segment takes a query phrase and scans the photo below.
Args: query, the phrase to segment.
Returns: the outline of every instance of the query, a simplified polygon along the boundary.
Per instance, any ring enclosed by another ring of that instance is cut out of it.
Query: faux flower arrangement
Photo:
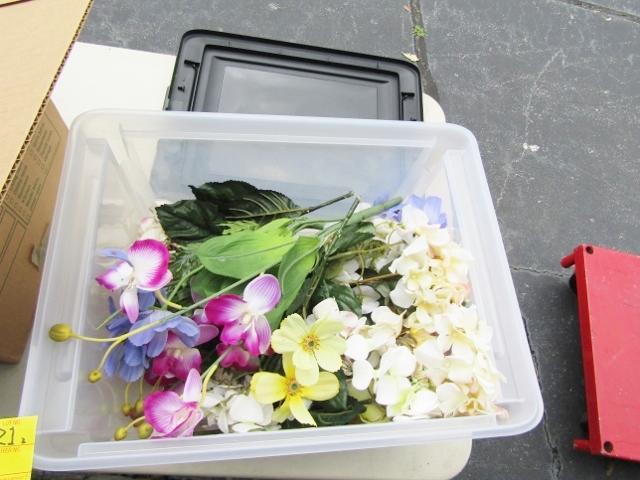
[[[140,438],[171,437],[290,428],[423,419],[499,412],[495,403],[502,377],[494,365],[491,349],[491,330],[470,301],[468,270],[470,255],[452,239],[440,198],[411,196],[366,205],[349,193],[312,207],[300,207],[283,194],[234,180],[191,187],[195,198],[157,207],[153,216],[142,220],[139,237],[125,250],[109,249],[98,253],[109,265],[95,280],[106,291],[108,315],[98,328],[106,329],[107,337],[89,337],[74,332],[68,324],[53,325],[49,336],[56,341],[75,339],[105,344],[102,361],[88,375],[89,382],[101,381],[103,374],[123,381],[122,414],[131,421],[116,430],[114,438],[122,441],[134,427]],[[307,214],[348,198],[355,199],[343,218],[321,219]],[[130,403],[130,389],[137,384],[137,401]]]

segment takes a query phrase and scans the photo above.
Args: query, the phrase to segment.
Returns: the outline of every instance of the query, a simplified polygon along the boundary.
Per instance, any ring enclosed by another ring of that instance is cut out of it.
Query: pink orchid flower
[[[194,369],[199,372],[201,367],[202,359],[200,352],[197,348],[189,347],[182,342],[176,334],[169,333],[168,340],[162,353],[152,361],[149,378],[154,379],[160,378],[167,379],[177,379],[185,382],[190,371]],[[216,337],[220,331],[215,325],[199,324],[200,333],[194,347],[208,342]],[[198,324],[198,318],[195,314],[193,318]]]
[[[96,278],[97,283],[111,291],[124,288],[120,297],[120,306],[132,323],[136,321],[139,315],[138,290],[154,292],[166,286],[172,280],[172,275],[168,268],[169,254],[167,247],[161,242],[153,239],[135,241],[126,252],[109,255],[121,259],[115,265]]]
[[[256,356],[265,353],[270,344],[271,329],[265,315],[277,305],[281,297],[281,289],[277,278],[269,274],[264,274],[255,278],[245,287],[242,297],[232,294],[226,294],[209,301],[205,308],[205,313],[208,320],[215,324],[223,327],[220,339],[225,345],[237,345],[242,341],[245,347],[251,355]]]
[[[223,343],[219,343],[216,347],[216,352],[219,357],[226,351],[231,350],[221,361],[220,366],[223,368],[236,368],[236,369],[248,372],[254,372],[258,370],[260,365],[259,359],[255,356],[251,356],[251,354],[240,345],[227,345]]]
[[[154,431],[153,437],[182,437],[191,436],[195,428],[204,416],[199,404],[201,396],[202,383],[200,375],[197,370],[191,368],[184,385],[184,389],[181,396],[172,391],[154,392],[144,400],[144,412],[146,421],[153,427]]]

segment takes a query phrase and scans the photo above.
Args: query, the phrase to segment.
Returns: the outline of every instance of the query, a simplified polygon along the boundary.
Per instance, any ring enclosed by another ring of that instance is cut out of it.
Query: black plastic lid
[[[179,50],[172,81],[165,106],[167,110],[296,115],[403,120],[422,120],[422,103],[420,73],[416,66],[405,61],[339,51],[217,32],[195,30],[184,33]]]

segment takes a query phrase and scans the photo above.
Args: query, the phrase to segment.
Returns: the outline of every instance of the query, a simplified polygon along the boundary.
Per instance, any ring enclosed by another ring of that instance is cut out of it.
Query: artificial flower
[[[362,279],[361,275],[358,272],[361,266],[358,260],[354,259],[349,259],[339,264],[337,271],[334,275],[327,275],[327,278],[339,283],[347,284],[358,281]]]
[[[412,352],[405,346],[399,346],[390,349],[382,355],[379,368],[376,374],[378,378],[375,386],[376,402],[385,406],[397,404],[401,399],[402,395],[411,389],[411,382],[408,377],[412,375],[416,368],[416,359]]]
[[[183,392],[181,396],[172,391],[166,391],[154,392],[144,399],[144,409],[145,419],[154,429],[153,437],[180,437],[191,436],[195,428],[200,422],[204,416],[199,404],[201,397],[202,382],[198,370],[191,369],[185,382]]]
[[[364,322],[356,316],[357,315],[350,311],[341,311],[336,301],[332,296],[318,303],[312,310],[312,314],[307,317],[307,323],[310,324],[319,320],[325,320],[339,322],[343,324],[345,329],[342,333],[345,333],[346,331],[355,329]]]
[[[362,314],[365,315],[369,314],[375,310],[379,305],[379,301],[381,297],[380,293],[375,289],[368,285],[360,285],[353,288],[353,291],[356,295],[361,301],[362,309]]]
[[[147,349],[146,345],[139,346],[135,345],[128,340],[125,341],[116,346],[107,359],[105,363],[104,370],[107,376],[118,376],[127,382],[132,382],[139,379],[144,373],[149,366],[150,358],[147,353]],[[106,328],[112,337],[117,337],[128,332],[132,325],[126,315],[118,314],[107,324]],[[138,300],[143,315],[147,315],[151,312],[151,308],[155,302],[155,298],[153,294],[149,292],[138,292]],[[113,300],[110,296],[108,302],[109,311],[112,315],[116,313],[116,308]]]
[[[443,230],[447,225],[447,219],[446,215],[442,210],[442,200],[440,197],[432,196],[423,197],[414,195],[410,195],[402,205],[398,220],[410,227],[421,227],[425,225],[436,225]]]
[[[152,310],[146,315],[142,317],[131,326],[129,331],[133,332],[141,328],[150,325],[154,326],[140,332],[132,334],[128,339],[129,342],[137,346],[147,346],[147,355],[153,358],[160,354],[164,349],[168,340],[169,333],[172,332],[188,347],[193,347],[200,336],[200,328],[194,321],[186,317],[180,316],[176,316],[165,310]]]
[[[346,348],[344,355],[354,361],[351,366],[352,374],[352,386],[357,390],[366,390],[374,376],[374,368],[367,359],[372,349],[369,341],[361,335],[355,334],[346,339]]]
[[[427,418],[436,413],[439,405],[437,394],[428,389],[417,386],[404,391],[399,402],[394,405],[387,406],[387,415],[393,418],[394,421],[401,421],[409,419]]]
[[[291,353],[297,382],[307,386],[316,384],[320,375],[319,367],[329,372],[334,372],[340,369],[342,362],[341,356],[346,348],[345,340],[339,335],[344,327],[342,322],[329,317],[321,317],[308,325],[299,314],[291,314],[282,321],[279,329],[274,332],[271,339],[271,345],[274,351],[282,354]],[[313,309],[317,315],[324,315],[322,310]]]
[[[272,418],[274,410],[272,404],[259,404],[252,396],[241,393],[236,389],[220,387],[214,387],[213,391],[207,394],[203,407],[208,408],[209,412],[207,419],[209,426],[215,427],[224,433],[234,432],[241,433],[272,428]]]
[[[169,379],[176,378],[183,381],[186,380],[188,373],[193,369],[200,371],[202,360],[200,352],[197,348],[192,348],[210,341],[218,335],[218,328],[213,325],[202,324],[198,325],[199,331],[199,335],[192,347],[185,345],[176,334],[169,332],[167,340],[164,349],[160,355],[153,359],[150,370],[152,379],[159,377]]]
[[[258,357],[253,356],[245,349],[240,345],[227,345],[223,343],[219,343],[216,347],[216,352],[219,357],[228,350],[230,350],[221,361],[220,366],[223,368],[235,368],[243,371],[252,372],[258,370],[260,363]]]
[[[292,416],[300,423],[315,426],[316,424],[305,403],[306,400],[317,401],[324,401],[333,398],[339,392],[339,381],[334,374],[327,372],[320,372],[316,382],[311,385],[303,385],[297,380],[296,373],[291,354],[284,354],[283,359],[283,365],[285,376],[269,372],[258,372],[253,375],[251,382],[251,395],[262,404],[271,404],[284,400],[283,404],[273,413],[273,420],[280,423]]]
[[[139,313],[138,290],[147,291],[157,291],[167,285],[172,279],[172,275],[168,268],[169,258],[169,253],[166,246],[162,242],[152,239],[135,241],[126,252],[118,253],[110,250],[110,256],[120,259],[115,265],[96,278],[97,283],[111,291],[123,288],[120,298],[120,307],[125,312],[131,323],[135,322],[138,318]]]
[[[453,415],[463,409],[468,399],[467,395],[463,391],[459,386],[451,382],[444,382],[436,388],[436,394],[438,398],[439,408],[445,417]]]
[[[242,342],[247,350],[254,356],[264,354],[269,346],[271,328],[265,314],[272,310],[279,303],[281,296],[281,289],[277,278],[269,274],[264,274],[255,278],[245,287],[242,297],[232,294],[222,295],[208,302],[205,308],[206,317],[213,323],[223,328],[220,338],[222,342],[228,345],[236,345]]]
[[[403,319],[402,315],[396,314],[388,306],[378,306],[371,314],[372,325],[362,329],[362,331],[370,340],[373,349],[385,349],[396,344],[396,338],[400,335],[403,324]]]

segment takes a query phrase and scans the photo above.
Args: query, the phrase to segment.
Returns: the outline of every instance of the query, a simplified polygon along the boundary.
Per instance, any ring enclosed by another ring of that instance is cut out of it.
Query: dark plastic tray
[[[420,74],[417,66],[404,61],[217,32],[195,30],[185,33],[180,45],[172,81],[165,104],[167,110],[296,115],[403,120],[422,120],[422,103]]]

